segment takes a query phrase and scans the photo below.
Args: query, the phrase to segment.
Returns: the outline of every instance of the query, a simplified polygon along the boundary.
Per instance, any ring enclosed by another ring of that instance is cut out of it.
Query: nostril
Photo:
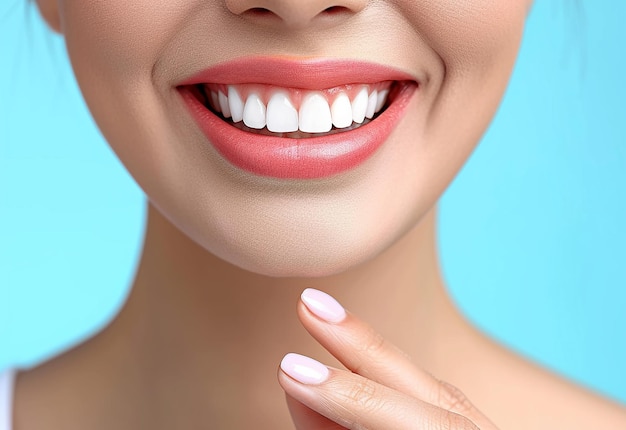
[[[266,8],[258,7],[253,7],[255,8],[251,8],[244,12],[247,14],[255,16],[264,16],[273,15],[274,13],[270,10]]]
[[[323,9],[317,8],[321,5],[316,4],[309,8],[298,8],[288,2],[277,2],[277,7],[252,7],[236,12],[240,16],[260,23],[275,24],[277,19],[284,21],[287,26],[300,27],[307,25],[317,16],[327,23],[332,22],[336,22],[343,17],[348,17],[354,13],[350,8],[336,5],[327,7]],[[249,7],[249,4],[244,5]]]
[[[329,15],[335,15],[345,13],[345,12],[349,12],[348,8],[341,6],[331,6],[322,11],[322,13]]]

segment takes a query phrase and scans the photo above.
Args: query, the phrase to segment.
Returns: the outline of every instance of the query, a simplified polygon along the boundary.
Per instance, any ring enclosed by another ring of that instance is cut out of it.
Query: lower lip
[[[180,93],[191,114],[215,149],[234,166],[256,175],[284,179],[315,179],[329,177],[350,170],[363,163],[385,142],[406,111],[408,105],[417,88],[415,84],[400,83],[401,87],[391,100],[390,105],[374,120],[356,129],[325,136],[306,138],[287,138],[262,135],[240,130],[210,111],[197,99],[188,86],[179,87]]]

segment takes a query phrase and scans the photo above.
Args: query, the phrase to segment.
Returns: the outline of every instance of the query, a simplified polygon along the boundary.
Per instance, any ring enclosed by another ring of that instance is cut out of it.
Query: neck
[[[437,259],[435,228],[435,210],[430,211],[414,229],[376,258],[341,274],[320,278],[272,278],[245,271],[213,256],[183,234],[150,205],[143,253],[131,293],[118,318],[102,333],[102,337],[119,346],[120,353],[128,358],[121,363],[134,363],[140,369],[137,382],[150,380],[149,390],[138,395],[166,416],[203,414],[227,428],[242,428],[242,416],[235,411],[245,409],[252,418],[271,415],[269,426],[278,429],[279,421],[288,419],[282,393],[275,379],[276,369],[283,355],[292,351],[309,355],[331,365],[342,367],[306,333],[297,320],[295,309],[298,296],[306,287],[321,289],[337,298],[345,307],[373,326],[386,337],[427,367],[436,365],[437,358],[433,346],[443,330],[449,332],[460,321],[446,294]]]

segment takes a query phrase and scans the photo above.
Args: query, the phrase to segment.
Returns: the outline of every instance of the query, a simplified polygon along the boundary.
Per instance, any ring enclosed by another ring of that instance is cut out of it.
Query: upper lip
[[[350,59],[307,58],[269,57],[244,57],[221,63],[201,71],[183,81],[178,85],[190,85],[206,83],[225,84],[238,84],[251,83],[273,85],[288,88],[295,88],[311,90],[326,89],[348,84],[361,84],[374,83],[382,81],[414,81],[419,83],[417,78],[408,73],[395,68],[377,63]]]

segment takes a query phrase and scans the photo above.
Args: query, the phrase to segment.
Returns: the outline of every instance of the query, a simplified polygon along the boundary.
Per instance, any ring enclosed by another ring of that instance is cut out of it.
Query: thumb
[[[304,405],[287,394],[286,399],[287,405],[296,430],[334,430],[345,429],[343,427]]]

